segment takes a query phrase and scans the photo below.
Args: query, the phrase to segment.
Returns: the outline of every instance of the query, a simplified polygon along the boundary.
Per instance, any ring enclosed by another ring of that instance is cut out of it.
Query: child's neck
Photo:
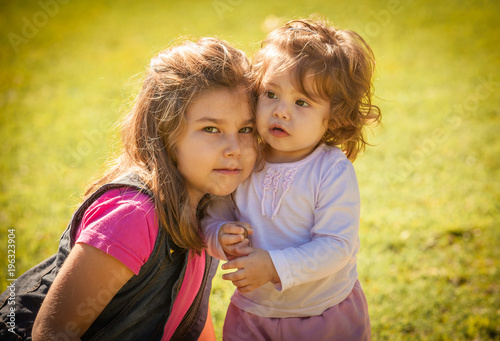
[[[188,205],[192,221],[196,221],[197,217],[197,208],[203,196],[203,194],[199,193],[201,192],[193,191],[188,188]]]
[[[264,158],[267,162],[272,163],[291,163],[299,161],[304,159],[312,153],[317,147],[311,149],[290,151],[284,151],[275,149],[268,145],[264,149]]]

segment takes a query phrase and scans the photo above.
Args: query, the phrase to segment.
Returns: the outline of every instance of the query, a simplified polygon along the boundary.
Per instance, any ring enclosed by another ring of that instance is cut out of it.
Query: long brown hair
[[[249,101],[251,84],[250,64],[244,53],[232,47],[224,41],[214,38],[203,38],[196,42],[187,41],[162,51],[152,59],[141,90],[132,109],[126,116],[122,124],[122,151],[105,175],[93,183],[86,192],[87,197],[100,186],[122,175],[132,171],[138,174],[154,195],[154,201],[160,223],[164,226],[175,244],[183,248],[199,251],[206,246],[200,235],[197,222],[190,212],[185,181],[177,168],[176,144],[185,126],[185,115],[187,107],[204,90],[215,88],[225,88],[234,89],[240,85],[249,90]]]
[[[380,108],[370,103],[373,91],[372,80],[375,64],[374,54],[369,46],[360,35],[353,31],[337,29],[323,20],[304,19],[291,21],[271,32],[262,43],[262,49],[258,51],[254,57],[254,67],[257,92],[262,93],[261,81],[269,67],[273,65],[273,72],[282,73],[291,72],[294,85],[299,91],[312,98],[320,98],[330,103],[330,113],[325,134],[322,141],[329,145],[340,147],[351,161],[355,160],[358,153],[364,149],[367,143],[364,137],[364,129],[366,125],[380,122],[381,116]]]

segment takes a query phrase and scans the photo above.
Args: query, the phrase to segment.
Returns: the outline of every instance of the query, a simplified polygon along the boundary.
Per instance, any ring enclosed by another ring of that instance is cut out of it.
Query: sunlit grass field
[[[120,143],[116,122],[130,107],[144,71],[154,53],[183,37],[219,36],[252,55],[270,29],[288,20],[320,13],[340,27],[356,30],[369,41],[377,57],[377,69],[374,82],[376,101],[383,111],[383,124],[368,135],[372,145],[355,164],[362,198],[361,249],[359,256],[359,274],[369,305],[374,340],[500,340],[500,183],[500,47],[500,3],[496,1],[425,1],[421,0],[355,1],[261,1],[225,0],[203,1],[41,1],[0,1],[0,284],[3,291],[8,282],[7,256],[8,230],[15,229],[16,257],[16,277],[32,266],[56,252],[58,240],[79,201],[87,182],[104,170],[106,160],[116,154]],[[214,281],[211,309],[219,339],[233,285],[221,281],[219,273]]]

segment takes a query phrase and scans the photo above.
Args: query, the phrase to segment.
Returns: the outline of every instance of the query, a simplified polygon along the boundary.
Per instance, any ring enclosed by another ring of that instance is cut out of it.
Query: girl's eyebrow
[[[263,83],[267,86],[277,87],[275,88],[281,89],[281,87],[277,84],[270,82],[265,82]]]
[[[223,120],[215,118],[209,117],[203,117],[198,119],[194,122],[212,122],[216,124],[220,124],[223,123]]]
[[[217,124],[222,124],[226,121],[224,119],[220,119],[209,117],[203,117],[199,119],[194,122],[211,122]],[[254,124],[254,119],[252,118],[247,120],[246,120],[241,124],[243,125]]]
[[[242,125],[245,125],[254,124],[254,119],[251,119],[244,121]]]

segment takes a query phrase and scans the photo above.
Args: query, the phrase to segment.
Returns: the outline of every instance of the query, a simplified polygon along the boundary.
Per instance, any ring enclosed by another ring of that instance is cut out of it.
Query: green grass
[[[309,1],[307,6],[303,2],[233,1],[226,0],[178,2],[158,1],[142,2],[70,1],[47,13],[38,1],[0,2],[0,175],[0,282],[3,289],[7,282],[7,229],[16,228],[16,269],[18,275],[56,251],[58,239],[89,180],[103,169],[106,159],[115,154],[119,141],[115,124],[130,105],[144,70],[153,54],[183,36],[217,35],[252,54],[266,34],[266,24],[321,13],[341,27],[354,29],[368,39],[377,57],[376,102],[383,110],[383,125],[373,131],[370,140],[374,145],[355,163],[362,198],[361,249],[359,256],[359,274],[369,304],[374,340],[500,340],[500,276],[498,271],[500,254],[500,141],[498,133],[500,126],[500,48],[499,2],[495,1],[427,1],[421,0],[381,1]],[[231,284],[223,283],[219,273],[215,279],[211,307],[219,339],[227,305],[232,291]],[[13,33],[25,40],[14,48],[9,39]],[[37,23],[31,31],[26,28],[27,22]]]

